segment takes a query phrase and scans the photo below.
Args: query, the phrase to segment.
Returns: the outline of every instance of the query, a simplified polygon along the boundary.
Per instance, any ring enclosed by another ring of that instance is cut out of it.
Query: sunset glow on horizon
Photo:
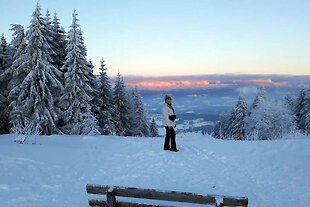
[[[208,80],[186,80],[172,81],[168,80],[166,81],[152,80],[144,81],[146,80],[140,81],[129,81],[125,83],[129,87],[137,87],[141,89],[149,89],[156,90],[169,89],[184,88],[188,89],[193,88],[200,88],[217,87],[221,87],[231,85],[236,83],[240,84],[245,83],[251,84],[255,86],[266,86],[281,87],[286,86],[289,84],[287,82],[283,81],[274,81],[271,79],[240,79],[236,80],[230,80],[223,82],[219,80],[212,81]]]

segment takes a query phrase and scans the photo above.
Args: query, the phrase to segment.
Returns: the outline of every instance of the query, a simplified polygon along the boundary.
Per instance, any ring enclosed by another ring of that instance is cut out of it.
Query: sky
[[[56,11],[63,27],[67,30],[72,21],[72,11],[76,9],[88,52],[88,58],[94,62],[96,74],[102,57],[107,64],[108,74],[114,76],[118,71],[124,75],[165,76],[211,74],[275,74],[310,75],[310,0],[273,0],[133,0],[64,0],[39,0],[43,15],[48,8],[51,14]],[[11,40],[10,24],[16,23],[28,28],[37,0],[0,0],[0,33],[4,33],[8,41]]]

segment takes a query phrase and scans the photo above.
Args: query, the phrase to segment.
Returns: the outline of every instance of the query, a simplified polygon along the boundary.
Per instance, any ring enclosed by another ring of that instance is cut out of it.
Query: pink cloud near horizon
[[[186,88],[190,89],[191,88],[197,88],[220,87],[224,87],[228,85],[243,84],[251,84],[257,86],[268,86],[281,87],[286,86],[289,84],[287,82],[283,81],[274,81],[271,79],[266,79],[260,78],[262,79],[239,79],[222,81],[220,80],[165,80],[143,80],[129,81],[125,83],[129,87],[136,87],[136,86],[142,89],[151,89],[156,90],[167,89]]]

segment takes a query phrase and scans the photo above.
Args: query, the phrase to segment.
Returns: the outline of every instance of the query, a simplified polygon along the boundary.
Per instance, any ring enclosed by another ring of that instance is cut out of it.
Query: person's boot
[[[180,151],[176,148],[171,148],[170,151],[176,152]]]
[[[164,146],[164,150],[171,150],[170,147],[171,146]]]

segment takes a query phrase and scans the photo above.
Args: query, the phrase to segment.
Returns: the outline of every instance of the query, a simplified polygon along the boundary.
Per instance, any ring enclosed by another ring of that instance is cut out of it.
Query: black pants
[[[176,149],[176,143],[175,138],[176,134],[174,128],[172,127],[168,128],[170,127],[165,126],[166,130],[166,134],[165,138],[164,149],[170,149],[170,140],[171,142],[171,147],[172,149]]]

